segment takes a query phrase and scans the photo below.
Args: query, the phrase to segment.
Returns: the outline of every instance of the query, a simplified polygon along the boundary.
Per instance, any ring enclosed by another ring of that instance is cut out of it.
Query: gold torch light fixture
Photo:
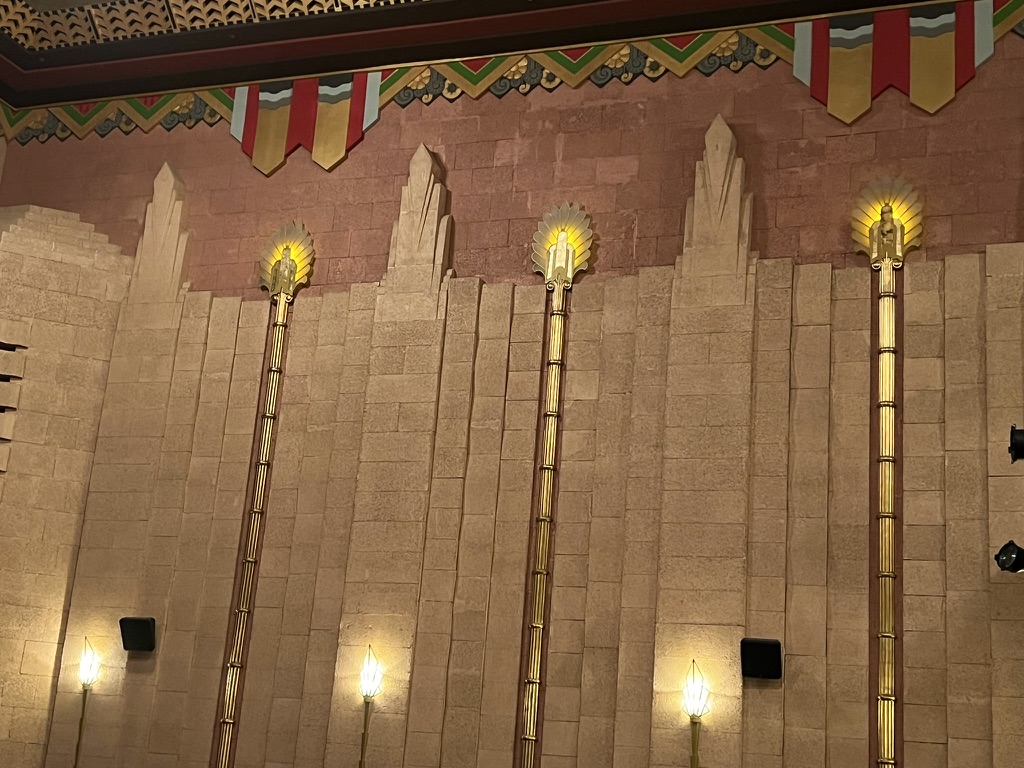
[[[359,691],[363,698],[364,706],[364,714],[360,753],[359,768],[365,768],[365,764],[368,741],[370,719],[373,701],[383,690],[384,669],[378,661],[373,651],[372,646],[368,646],[361,670],[360,677]]]
[[[262,255],[259,265],[259,285],[268,291],[272,305],[272,325],[264,382],[263,404],[256,427],[257,440],[251,456],[251,489],[239,544],[239,560],[236,568],[227,646],[222,674],[220,698],[211,761],[212,768],[233,768],[246,669],[247,649],[252,630],[262,544],[266,523],[275,430],[283,372],[285,343],[289,310],[297,291],[310,280],[315,254],[311,235],[300,223],[290,222],[279,229],[272,237]]]
[[[78,768],[80,758],[85,722],[88,697],[93,685],[99,680],[101,663],[100,657],[86,636],[79,666],[79,679],[83,693],[74,761],[74,767]]]
[[[86,636],[80,663],[79,672],[80,682],[84,690],[90,690],[92,686],[98,681],[100,674],[100,657],[93,648],[88,638]]]
[[[549,584],[552,531],[555,511],[558,445],[568,297],[575,275],[587,269],[593,238],[589,218],[579,205],[565,203],[545,215],[535,235],[532,248],[534,271],[543,275],[550,300],[547,305],[548,336],[545,349],[545,381],[540,403],[543,420],[543,433],[538,459],[532,533],[532,559],[528,581],[524,622],[527,636],[524,669],[525,674],[518,725],[520,768],[532,768],[536,765],[542,692],[542,676]]]
[[[877,299],[877,408],[874,415],[878,431],[874,456],[877,466],[878,491],[872,502],[872,510],[877,521],[877,585],[874,609],[878,620],[876,668],[877,764],[880,768],[896,765],[897,725],[897,705],[896,670],[898,663],[899,628],[897,624],[898,604],[902,588],[897,582],[898,537],[903,523],[898,518],[899,506],[897,436],[899,422],[896,391],[899,365],[897,343],[898,317],[896,272],[902,267],[906,253],[920,245],[923,232],[923,206],[919,194],[904,180],[885,178],[866,187],[852,214],[852,236],[858,250],[868,255],[872,269],[879,273]]]
[[[691,768],[700,768],[699,747],[701,720],[710,710],[710,692],[703,675],[695,660],[693,660],[685,679],[682,698],[682,709],[689,716],[691,731],[691,753],[690,764]]]

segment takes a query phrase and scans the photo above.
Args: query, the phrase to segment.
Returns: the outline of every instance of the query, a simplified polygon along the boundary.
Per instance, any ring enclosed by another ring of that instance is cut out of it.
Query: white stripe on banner
[[[250,86],[238,86],[235,90],[231,121],[230,132],[233,137],[240,142],[243,140],[245,118],[247,106],[248,95]]]
[[[259,102],[270,105],[273,104],[290,99],[293,94],[293,88],[289,87],[280,91],[274,92],[261,90],[259,94]]]
[[[830,39],[849,40],[854,40],[873,30],[873,24],[867,24],[856,28],[851,29],[835,28],[830,28]]]
[[[382,80],[382,72],[378,71],[376,72],[371,72],[367,74],[367,90],[365,102],[363,121],[363,129],[365,130],[377,122],[380,112],[380,88]]]
[[[336,86],[329,86],[321,83],[318,87],[318,94],[321,96],[327,96],[331,97],[338,96],[349,93],[352,88],[352,82],[346,82]]]
[[[910,29],[913,30],[917,29],[930,30],[955,23],[955,13],[951,13],[931,18],[910,16]]]
[[[979,66],[994,54],[994,39],[993,0],[979,0],[974,4],[975,26],[975,67]]]
[[[811,81],[812,59],[812,43],[813,39],[812,28],[812,22],[807,21],[795,23],[794,42],[794,51],[793,66],[794,74],[798,80],[809,86]]]

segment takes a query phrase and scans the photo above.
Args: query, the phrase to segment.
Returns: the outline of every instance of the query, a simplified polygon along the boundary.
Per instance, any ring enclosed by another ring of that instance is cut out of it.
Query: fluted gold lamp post
[[[277,230],[260,260],[260,285],[268,291],[273,308],[272,332],[269,337],[268,364],[265,375],[264,400],[257,427],[257,438],[251,457],[251,495],[239,543],[240,554],[235,575],[235,582],[211,761],[212,768],[231,768],[234,764],[248,644],[252,631],[252,613],[254,609],[266,516],[275,426],[284,364],[284,355],[289,309],[299,288],[309,281],[314,259],[314,252],[311,235],[299,224],[293,222]]]
[[[580,207],[566,202],[546,215],[534,236],[533,251],[534,271],[542,274],[551,299],[548,305],[548,335],[545,353],[546,381],[540,404],[543,417],[543,434],[539,452],[536,482],[538,490],[535,503],[532,534],[533,556],[527,587],[526,617],[525,677],[518,728],[521,768],[533,768],[536,762],[545,632],[550,565],[552,527],[554,520],[558,443],[568,297],[575,276],[587,268],[593,236],[589,219]]]
[[[877,766],[887,768],[896,765],[898,694],[896,676],[900,630],[896,620],[900,590],[896,570],[897,542],[900,529],[897,480],[899,456],[896,449],[898,418],[896,388],[900,361],[897,346],[897,272],[903,265],[905,253],[920,245],[922,232],[922,204],[918,194],[905,182],[889,178],[877,182],[866,189],[853,212],[852,219],[853,238],[859,250],[869,256],[872,269],[879,272],[877,307],[878,334],[877,349],[877,418],[878,440],[874,453],[877,465],[878,493],[871,503],[877,522],[877,644],[876,666]]]
[[[74,761],[75,768],[79,765],[88,698],[92,687],[98,681],[100,674],[100,658],[86,636],[80,662],[79,677],[83,692],[81,709]]]
[[[694,659],[685,679],[682,700],[682,707],[685,713],[689,716],[691,733],[691,749],[690,768],[700,768],[699,751],[701,720],[710,710],[710,692],[706,685],[704,677]]]
[[[368,741],[371,712],[374,698],[383,691],[383,668],[377,660],[371,646],[369,645],[365,656],[360,676],[360,692],[363,698],[364,708],[363,728],[361,742],[359,768],[365,768],[365,764]]]

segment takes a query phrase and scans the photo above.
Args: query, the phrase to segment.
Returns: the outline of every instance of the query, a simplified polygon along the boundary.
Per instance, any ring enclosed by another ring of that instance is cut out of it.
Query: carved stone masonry
[[[182,227],[182,220],[185,212],[184,185],[168,165],[164,164],[154,180],[154,195],[147,207],[143,234],[138,247],[128,300],[128,304],[161,303],[172,303],[178,300],[187,266],[185,257],[188,235]]]
[[[450,274],[452,218],[448,211],[449,193],[443,182],[443,168],[426,146],[420,145],[411,160],[408,184],[402,190],[400,216],[393,229],[387,273],[381,283],[382,289],[375,316],[378,321],[406,320],[434,320],[444,316],[445,307],[443,286]]]
[[[683,250],[676,269],[695,289],[710,288],[717,297],[714,303],[725,304],[745,303],[752,298],[753,255],[750,250],[750,224],[752,195],[744,192],[744,161],[736,155],[736,138],[720,114],[715,119],[706,135],[703,159],[696,164],[695,195],[688,199]]]

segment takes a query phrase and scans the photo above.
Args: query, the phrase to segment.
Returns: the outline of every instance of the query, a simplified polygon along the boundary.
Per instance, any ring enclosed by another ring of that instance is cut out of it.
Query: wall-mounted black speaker
[[[741,643],[741,665],[743,677],[770,680],[778,680],[782,678],[782,649],[781,642],[777,640],[753,638],[742,638]]]
[[[151,652],[155,649],[156,629],[156,622],[154,617],[124,617],[119,620],[123,648],[127,651],[134,651]]]

